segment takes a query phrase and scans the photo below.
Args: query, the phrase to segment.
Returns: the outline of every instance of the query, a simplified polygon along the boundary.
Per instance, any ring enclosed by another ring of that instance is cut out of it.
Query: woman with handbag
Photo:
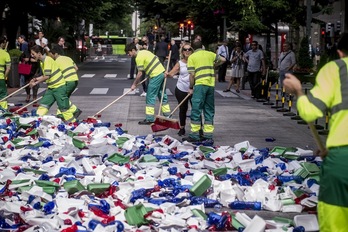
[[[25,85],[29,83],[33,78],[38,77],[42,75],[39,62],[37,61],[30,55],[29,60],[28,58],[27,64],[30,64],[31,66],[30,72],[28,75],[24,75],[24,77]],[[27,96],[25,100],[27,103],[29,102],[31,97],[30,90],[32,88],[33,100],[36,100],[37,98],[38,90],[40,85],[38,84],[33,87],[34,88],[26,87],[25,89]],[[36,44],[33,42],[32,41],[29,45],[29,49],[30,48]]]

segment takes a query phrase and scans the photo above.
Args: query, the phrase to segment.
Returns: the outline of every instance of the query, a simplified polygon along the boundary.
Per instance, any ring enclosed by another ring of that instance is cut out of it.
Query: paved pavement
[[[234,90],[228,93],[222,93],[222,90],[226,88],[227,83],[217,83],[216,89],[215,110],[215,119],[214,123],[215,127],[214,136],[215,145],[220,146],[232,146],[237,143],[248,140],[255,148],[262,148],[267,147],[272,149],[275,146],[309,148],[316,149],[316,144],[307,125],[298,124],[296,120],[291,120],[289,116],[283,116],[284,112],[278,112],[270,106],[251,98],[247,82],[246,89],[237,94]],[[122,123],[125,130],[134,135],[146,135],[152,132],[151,127],[147,125],[138,125],[138,121],[143,120],[145,116],[144,112],[145,108],[145,98],[135,94],[131,94],[124,97],[101,113],[100,120],[114,124],[118,123]],[[91,96],[73,96],[70,100],[83,110],[80,119],[85,119],[89,116],[93,115],[105,106],[116,99],[118,97],[112,96],[105,96],[101,97]],[[177,139],[181,139],[176,130],[168,129],[168,130],[156,133],[156,135],[169,135]],[[170,109],[174,109],[177,104],[176,100],[174,96],[169,96]],[[24,100],[23,94],[19,99],[16,95],[8,100],[17,103]],[[272,88],[271,101],[275,101],[275,90]],[[265,138],[274,138],[275,142],[266,142]],[[187,118],[186,132],[188,132],[190,119]],[[292,113],[296,113],[295,103],[293,102]],[[55,107],[51,107],[50,113],[55,114]],[[178,111],[172,117],[178,119]],[[325,141],[326,137],[321,135],[322,141]],[[324,125],[324,121],[320,120],[321,125]],[[177,81],[170,78],[168,81]],[[9,92],[14,91],[14,89],[9,89]],[[158,103],[156,106],[156,113],[158,108]],[[288,109],[287,103],[284,108]],[[27,109],[31,110],[31,106]],[[220,97],[224,95],[227,97]]]

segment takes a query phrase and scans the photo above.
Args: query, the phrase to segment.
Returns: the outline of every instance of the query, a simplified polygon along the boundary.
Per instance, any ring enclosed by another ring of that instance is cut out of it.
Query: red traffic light
[[[321,28],[321,35],[325,35],[326,31],[325,32],[325,28]]]

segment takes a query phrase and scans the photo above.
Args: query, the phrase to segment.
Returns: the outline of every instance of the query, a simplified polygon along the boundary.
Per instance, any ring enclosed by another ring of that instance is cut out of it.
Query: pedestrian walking
[[[24,35],[20,35],[17,40],[17,41],[19,45],[19,49],[22,53],[20,57],[20,63],[29,63],[30,61],[30,55],[29,46]],[[20,75],[20,87],[24,86],[25,84],[25,75],[21,74]]]
[[[258,43],[257,41],[253,41],[251,45],[252,49],[246,52],[244,56],[244,59],[247,63],[248,79],[251,91],[251,97],[254,98],[258,98],[258,95],[260,95],[260,90],[255,88],[257,87],[257,86],[260,82],[261,78],[261,74],[264,76],[266,72],[264,54],[258,47]]]
[[[278,64],[279,72],[279,83],[282,90],[283,88],[283,83],[285,76],[286,73],[293,73],[293,69],[296,63],[296,59],[295,54],[291,49],[291,45],[289,42],[285,42],[283,45],[283,50],[280,55],[279,58]]]
[[[187,68],[187,61],[189,56],[193,53],[193,49],[189,43],[184,43],[181,49],[181,53],[180,56],[182,57],[166,75],[170,77],[172,77],[178,73],[179,73],[179,77],[176,85],[175,92],[175,96],[178,102],[179,105],[189,93],[189,89],[190,83],[189,74]],[[191,100],[190,96],[189,98],[184,101],[179,108],[179,113],[180,129],[178,133],[179,137],[185,135],[186,131],[185,130],[188,107],[188,105]]]
[[[320,228],[320,232],[347,231],[348,207],[348,178],[347,174],[348,164],[348,131],[345,124],[348,120],[348,81],[347,75],[348,61],[348,33],[344,33],[339,41],[337,45],[337,52],[340,59],[332,61],[326,64],[320,69],[316,77],[314,87],[310,90],[308,95],[305,95],[302,90],[301,82],[292,74],[286,74],[284,85],[287,92],[295,94],[298,97],[297,102],[297,109],[302,119],[308,122],[312,122],[319,118],[324,117],[327,109],[330,113],[330,131],[326,143],[328,154],[323,159],[320,172],[320,183],[318,209],[318,215]]]
[[[37,114],[40,116],[47,114],[51,106],[56,102],[58,106],[58,109],[62,112],[61,116],[65,122],[75,122],[77,116],[73,115],[78,113],[77,107],[70,102],[67,95],[66,86],[66,82],[64,78],[55,61],[51,57],[47,56],[44,50],[41,46],[36,45],[31,48],[31,53],[34,59],[40,61],[40,64],[43,74],[42,76],[34,78],[30,81],[30,87],[33,87],[38,84],[45,81],[47,85],[47,89],[44,94],[42,99],[40,100],[40,104],[37,110]]]
[[[168,54],[168,43],[165,42],[165,37],[163,36],[161,36],[161,38],[160,42],[156,43],[155,52],[155,53],[162,65],[164,65],[164,60],[165,62],[166,57]]]
[[[224,40],[218,48],[218,55],[223,57],[225,58],[227,62],[225,62],[221,65],[219,66],[218,73],[218,81],[221,82],[226,82],[225,78],[226,76],[227,67],[229,62],[229,50],[227,46],[228,40]]]
[[[187,68],[190,75],[190,82],[189,91],[192,95],[191,126],[191,131],[188,137],[183,138],[183,141],[194,142],[199,142],[204,140],[213,143],[214,121],[215,108],[214,101],[215,82],[214,65],[220,65],[227,60],[213,52],[207,51],[202,49],[202,41],[196,41],[192,44],[192,48],[196,51],[188,57]],[[203,129],[201,123],[201,115],[203,111],[204,116]],[[201,129],[203,130],[202,139],[199,133]]]
[[[11,66],[11,61],[9,53],[5,50],[4,49],[0,49],[0,99],[2,99],[6,97],[7,95],[7,90],[6,81],[10,72]],[[9,109],[8,108],[7,100],[4,100],[0,102],[0,107],[5,110]],[[7,41],[3,38],[1,38],[0,41],[0,47],[4,47],[6,42]]]
[[[156,97],[161,100],[163,84],[165,76],[164,75],[165,70],[163,66],[160,62],[157,56],[150,52],[151,51],[143,50],[138,51],[133,43],[131,43],[126,45],[125,52],[130,56],[136,58],[136,64],[138,71],[137,75],[131,87],[132,90],[135,90],[138,83],[139,83],[142,76],[143,70],[148,77],[149,75],[149,81],[147,89],[146,101],[146,105],[145,110],[146,118],[138,123],[141,125],[148,125],[153,123],[155,119],[155,109]],[[166,92],[164,92],[162,106],[161,110],[164,116],[169,116],[170,112],[170,107],[168,103],[168,98]]]
[[[232,75],[230,80],[228,86],[223,92],[229,92],[235,80],[236,80],[236,92],[239,93],[240,91],[240,83],[241,79],[244,75],[244,52],[243,52],[240,44],[238,42],[233,52],[232,53],[230,63],[231,61],[231,71]]]

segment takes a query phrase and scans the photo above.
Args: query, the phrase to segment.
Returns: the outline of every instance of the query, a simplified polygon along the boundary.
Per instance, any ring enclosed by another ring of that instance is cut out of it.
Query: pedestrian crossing
[[[124,75],[124,76],[113,73],[109,73],[111,74],[104,74],[102,77],[102,78],[114,80],[126,80],[130,78],[130,74]],[[91,74],[88,73],[80,75],[80,78],[93,78],[97,77],[96,74]]]
[[[73,95],[85,95],[80,93],[82,93],[82,92],[87,94],[88,95],[107,95],[110,93],[117,93],[111,88],[96,88],[91,87],[89,88],[76,88],[73,93]],[[232,90],[231,92],[224,92],[221,90],[215,90],[218,94],[225,98],[244,98],[243,96],[239,94]],[[131,89],[129,88],[123,88],[123,94],[127,93],[128,96],[129,95],[141,95],[141,90],[140,92],[138,88],[137,90],[126,93]],[[38,95],[42,95],[46,89],[47,88],[39,88],[38,91]],[[172,91],[168,88],[167,87],[166,92],[168,96],[172,96],[174,95]],[[26,95],[26,91],[22,91],[21,95]]]

